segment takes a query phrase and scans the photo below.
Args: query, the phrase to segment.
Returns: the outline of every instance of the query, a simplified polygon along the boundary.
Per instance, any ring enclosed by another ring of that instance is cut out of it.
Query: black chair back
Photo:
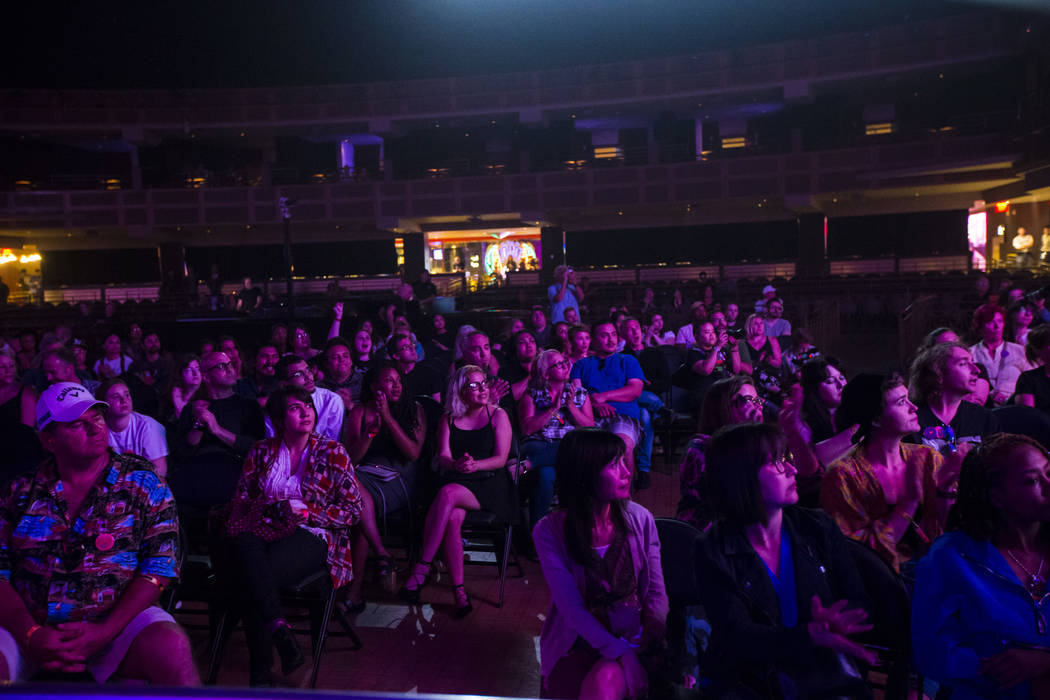
[[[693,575],[692,554],[694,541],[701,534],[699,530],[685,522],[669,518],[657,518],[655,521],[661,545],[661,561],[666,591],[673,606],[693,605],[699,602]]]
[[[1050,418],[1042,411],[1033,407],[1021,405],[1010,405],[997,408],[992,411],[998,422],[1000,430],[1007,433],[1026,435],[1036,440],[1045,448],[1050,450]]]

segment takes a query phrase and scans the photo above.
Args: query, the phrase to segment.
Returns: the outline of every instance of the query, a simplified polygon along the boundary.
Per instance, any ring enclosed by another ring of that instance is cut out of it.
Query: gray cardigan
[[[533,539],[544,576],[551,594],[551,605],[540,637],[541,675],[546,678],[560,659],[568,654],[577,637],[581,637],[608,659],[616,659],[632,649],[627,642],[613,635],[600,624],[588,610],[583,598],[585,587],[585,571],[583,566],[572,560],[567,550],[564,531],[565,511],[554,511],[543,518],[533,529]],[[641,505],[628,501],[625,515],[628,528],[627,538],[638,583],[639,598],[643,605],[642,618],[643,627],[658,623],[661,627],[665,624],[669,606],[663,580],[660,556],[660,544],[653,515]]]

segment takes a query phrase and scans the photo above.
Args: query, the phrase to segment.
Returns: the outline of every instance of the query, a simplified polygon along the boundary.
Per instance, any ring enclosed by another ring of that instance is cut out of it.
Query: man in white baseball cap
[[[766,313],[768,304],[772,299],[776,297],[777,290],[773,285],[769,284],[762,289],[763,298],[756,301],[754,305],[755,312],[762,315]]]
[[[58,381],[40,394],[35,420],[43,447],[51,453],[34,474],[17,479],[0,502],[0,680],[23,681],[41,670],[73,673],[88,672],[101,683],[115,674],[159,684],[192,685],[199,682],[186,635],[169,614],[155,605],[164,587],[178,577],[178,522],[172,493],[150,462],[136,455],[118,455],[110,450],[104,413],[107,403],[95,399],[82,384]],[[50,563],[41,571],[40,561]]]

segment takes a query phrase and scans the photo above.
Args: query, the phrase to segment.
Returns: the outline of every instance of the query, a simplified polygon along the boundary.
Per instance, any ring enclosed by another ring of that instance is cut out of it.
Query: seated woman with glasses
[[[713,518],[709,501],[704,495],[705,449],[711,435],[721,428],[733,425],[762,422],[765,400],[759,397],[752,378],[747,375],[733,375],[714,383],[709,390],[701,407],[697,433],[691,437],[680,470],[680,498],[677,508],[676,518],[702,530],[709,526]],[[796,453],[800,470],[804,475],[811,475],[818,470],[816,459],[808,445],[808,437],[799,417],[800,390],[792,391],[778,417],[792,449]]]
[[[511,424],[505,412],[493,404],[484,371],[473,364],[458,368],[450,381],[446,396],[447,411],[438,425],[438,491],[428,511],[424,525],[421,558],[399,595],[409,603],[418,603],[420,590],[426,582],[433,558],[441,546],[454,589],[456,618],[471,613],[472,605],[464,587],[463,540],[461,529],[467,511],[485,510],[494,513],[500,521],[514,523],[517,519],[510,474],[506,467],[512,436]]]
[[[268,684],[274,646],[278,651],[286,675],[305,663],[297,642],[283,615],[278,590],[327,566],[335,587],[340,588],[354,579],[356,539],[361,536],[353,531],[361,516],[361,493],[351,463],[343,445],[314,433],[316,414],[310,393],[300,387],[291,386],[278,389],[269,396],[266,409],[275,429],[275,436],[257,442],[249,451],[234,499],[229,507],[225,533],[231,541],[231,563],[244,616],[249,649],[250,683]]]
[[[556,463],[559,507],[543,518],[533,529],[533,539],[552,602],[540,637],[541,697],[603,699],[644,697],[648,684],[648,668],[654,665],[665,636],[668,600],[664,585],[657,532],[652,513],[630,500],[632,475],[624,460],[624,441],[608,431],[585,429],[571,431],[561,442]]]
[[[918,669],[927,677],[951,689],[951,700],[983,698],[1050,698],[1050,599],[1047,584],[1050,573],[1050,468],[1046,449],[1029,437],[1001,433],[984,442],[962,462],[958,494],[948,525],[949,532],[938,539],[917,567],[912,609],[912,644]]]
[[[548,512],[553,498],[555,475],[555,461],[558,449],[564,436],[576,428],[594,426],[594,418],[589,395],[578,380],[569,380],[571,361],[557,350],[546,350],[534,361],[528,390],[522,397],[518,405],[518,414],[521,431],[525,436],[521,446],[522,455],[529,460],[534,481],[530,502],[531,523],[536,523]]]
[[[711,437],[707,446],[707,484],[716,522],[694,545],[695,583],[712,629],[703,667],[712,697],[778,698],[783,697],[871,697],[853,659],[872,662],[875,657],[851,637],[868,630],[864,584],[854,564],[845,539],[832,520],[819,511],[798,507],[797,471],[787,450],[787,439],[776,426],[749,423],[724,428]]]

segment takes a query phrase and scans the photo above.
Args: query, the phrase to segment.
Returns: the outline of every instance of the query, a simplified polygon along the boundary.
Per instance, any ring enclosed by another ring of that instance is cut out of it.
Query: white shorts
[[[133,641],[146,627],[159,622],[175,622],[171,615],[157,606],[150,606],[134,617],[115,639],[87,661],[87,669],[97,682],[104,682],[113,675],[126,656]],[[0,627],[0,654],[7,663],[9,679],[13,682],[23,681],[32,677],[40,668],[25,655],[20,645],[6,629]]]

